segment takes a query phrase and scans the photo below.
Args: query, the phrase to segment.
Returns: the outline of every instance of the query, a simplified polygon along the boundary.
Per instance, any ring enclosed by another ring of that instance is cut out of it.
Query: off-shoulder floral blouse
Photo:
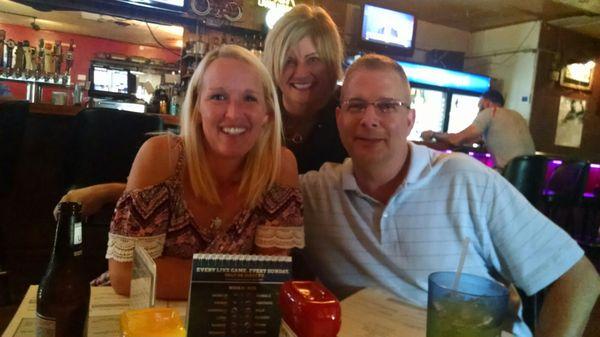
[[[295,247],[304,248],[304,234],[302,212],[302,198],[300,189],[275,185],[266,192],[262,200],[253,209],[243,209],[234,217],[230,226],[224,231],[212,226],[201,226],[196,223],[183,198],[182,174],[183,160],[182,141],[177,136],[178,142],[179,157],[174,175],[160,183],[143,188],[125,192],[118,201],[110,227],[106,258],[122,262],[131,261],[135,244],[142,245],[153,258],[164,256],[191,258],[193,254],[201,252],[212,253],[252,254],[256,247],[290,249]]]

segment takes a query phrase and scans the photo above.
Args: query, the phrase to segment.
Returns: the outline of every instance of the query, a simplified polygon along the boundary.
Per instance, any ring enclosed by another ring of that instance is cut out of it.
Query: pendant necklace
[[[219,217],[214,217],[210,222],[210,229],[214,231],[219,229],[221,227],[222,221]]]

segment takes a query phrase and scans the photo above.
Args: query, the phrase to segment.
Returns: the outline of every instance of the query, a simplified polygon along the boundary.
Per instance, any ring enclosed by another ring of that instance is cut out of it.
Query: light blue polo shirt
[[[339,296],[344,297],[362,287],[376,287],[383,288],[409,303],[422,307],[427,305],[427,278],[430,273],[438,271],[454,271],[458,265],[462,240],[468,236],[471,242],[464,266],[464,272],[515,284],[530,295],[547,286],[568,270],[583,256],[583,252],[570,236],[535,209],[512,185],[496,172],[467,156],[459,153],[450,154],[440,153],[423,146],[409,143],[411,154],[407,176],[387,204],[383,205],[360,190],[353,175],[352,159],[348,159],[342,164],[325,163],[320,170],[306,173],[300,178],[304,201],[306,248],[309,261],[324,284]],[[518,322],[512,332],[517,336],[532,336],[524,322]]]

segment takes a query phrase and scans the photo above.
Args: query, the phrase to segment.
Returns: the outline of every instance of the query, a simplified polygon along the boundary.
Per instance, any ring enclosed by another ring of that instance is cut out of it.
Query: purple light
[[[474,156],[474,152],[468,152],[469,157],[470,156]]]
[[[491,154],[487,153],[486,152],[485,157],[490,158],[491,158]]]
[[[587,192],[582,195],[586,198],[591,198],[595,197],[594,193],[591,193]]]
[[[593,168],[600,168],[600,164],[591,164],[590,167]]]
[[[447,150],[444,152],[449,154],[453,152],[450,150]]]
[[[562,161],[560,160],[552,160],[553,165],[554,164],[561,165],[562,163]]]

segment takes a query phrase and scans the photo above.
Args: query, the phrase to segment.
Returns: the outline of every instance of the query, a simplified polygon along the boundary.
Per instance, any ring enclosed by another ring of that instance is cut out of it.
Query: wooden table
[[[425,337],[426,321],[426,313],[424,309],[408,305],[382,290],[366,288],[345,299],[341,302],[342,316],[342,327],[337,337]],[[89,317],[88,322],[88,337],[121,337],[119,322],[120,314],[129,308],[129,297],[117,295],[111,287],[92,287],[91,292]],[[30,286],[20,306],[2,337],[35,337],[35,305],[37,286]],[[178,311],[185,322],[187,308],[187,301],[157,301],[155,305],[162,307],[173,307]],[[511,337],[510,333],[502,332],[502,337]]]
[[[129,308],[129,298],[115,293],[112,287],[91,287],[90,308],[88,322],[88,337],[120,337],[121,335],[119,320],[121,313]],[[35,337],[35,313],[37,286],[32,284],[28,290],[15,315],[2,335],[2,337]],[[176,308],[184,321],[187,308],[187,301],[156,301],[156,306]]]

